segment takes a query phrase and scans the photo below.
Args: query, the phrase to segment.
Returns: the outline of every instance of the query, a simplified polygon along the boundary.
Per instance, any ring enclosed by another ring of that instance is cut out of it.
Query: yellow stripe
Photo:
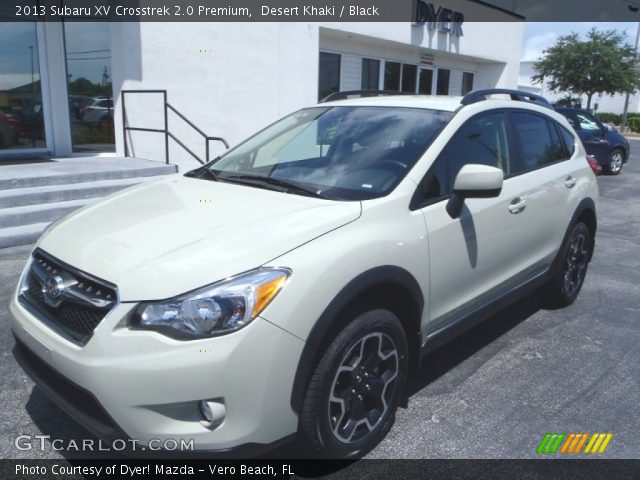
[[[600,449],[598,453],[604,453],[605,450],[607,446],[611,439],[612,439],[613,435],[612,433],[608,433],[605,438],[605,439],[600,447]]]
[[[574,452],[574,453],[578,454],[581,450],[588,437],[589,434],[587,433],[583,433],[581,439]]]
[[[573,439],[575,436],[574,432],[573,434],[572,432],[567,438],[560,451],[560,453],[566,453],[567,450],[570,443]]]
[[[591,453],[591,449],[596,440],[598,436],[599,435],[594,433],[591,437],[584,452],[585,453]]]
[[[598,449],[600,446],[606,435],[604,434],[598,434],[598,437],[596,441],[591,450],[592,455],[593,454],[597,453]]]

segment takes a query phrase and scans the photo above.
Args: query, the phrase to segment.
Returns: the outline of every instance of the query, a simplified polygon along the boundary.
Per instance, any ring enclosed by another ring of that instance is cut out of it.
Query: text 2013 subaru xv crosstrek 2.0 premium
[[[359,457],[377,444],[390,429],[408,377],[426,353],[534,287],[540,289],[545,301],[558,306],[572,304],[581,288],[593,250],[596,227],[597,184],[580,141],[566,119],[537,96],[508,90],[509,98],[497,98],[495,90],[473,92],[464,97],[385,96],[333,99],[288,115],[204,167],[120,192],[68,216],[41,236],[24,271],[11,306],[16,358],[47,394],[80,423],[104,438],[193,440],[197,450],[255,452],[299,436],[315,454],[332,457]]]

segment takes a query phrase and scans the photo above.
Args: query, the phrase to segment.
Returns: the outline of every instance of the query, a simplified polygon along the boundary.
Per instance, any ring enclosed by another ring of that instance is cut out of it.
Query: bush
[[[620,114],[617,114],[605,112],[600,113],[600,111],[597,115],[597,116],[601,122],[606,123],[611,123],[615,125],[619,125],[621,123],[622,117]]]
[[[629,127],[632,131],[636,132],[640,131],[640,117],[634,117],[632,118],[628,118],[628,122],[627,122]]]

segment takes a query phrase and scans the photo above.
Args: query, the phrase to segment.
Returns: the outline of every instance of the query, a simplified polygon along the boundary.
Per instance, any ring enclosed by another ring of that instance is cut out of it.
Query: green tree
[[[537,74],[533,76],[534,82],[539,83],[547,80],[549,89],[553,91],[588,96],[587,108],[591,108],[592,95],[601,93],[612,94],[623,92],[632,92],[640,87],[640,73],[637,67],[638,54],[633,47],[624,41],[624,36],[614,30],[606,31],[599,31],[594,28],[588,32],[586,40],[582,41],[576,33],[560,37],[553,46],[543,51],[544,58],[535,64]]]

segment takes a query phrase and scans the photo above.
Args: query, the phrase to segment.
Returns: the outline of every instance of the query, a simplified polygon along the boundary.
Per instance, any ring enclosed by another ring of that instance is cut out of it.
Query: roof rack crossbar
[[[486,100],[489,95],[498,94],[505,94],[510,96],[511,100],[533,103],[550,108],[552,108],[549,102],[542,96],[529,92],[517,90],[505,89],[485,89],[481,90],[475,90],[468,93],[463,97],[460,103],[463,105],[469,105],[481,101]]]
[[[323,103],[331,101],[345,100],[351,97],[366,97],[379,96],[402,95],[411,95],[411,93],[395,91],[391,90],[352,90],[350,91],[345,91],[335,92],[330,94],[322,99],[319,103]]]

